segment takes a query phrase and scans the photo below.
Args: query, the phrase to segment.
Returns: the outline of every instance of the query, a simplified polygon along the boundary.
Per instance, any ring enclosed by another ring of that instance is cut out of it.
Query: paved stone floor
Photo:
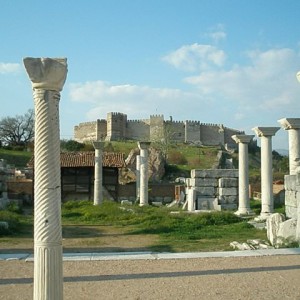
[[[115,299],[213,299],[300,299],[300,249],[272,249],[270,250],[199,253],[143,253],[69,254],[64,254],[64,299]],[[33,259],[29,255],[21,254],[0,255],[0,299],[11,300],[20,299],[24,300],[32,299],[33,287]]]

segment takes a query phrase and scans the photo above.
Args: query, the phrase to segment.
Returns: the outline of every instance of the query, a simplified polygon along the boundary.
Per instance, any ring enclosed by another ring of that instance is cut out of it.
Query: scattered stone
[[[127,200],[122,200],[121,203],[121,205],[132,205],[133,203],[131,201]]]
[[[268,217],[266,221],[267,229],[267,235],[268,239],[272,245],[275,245],[277,239],[279,227],[281,223],[285,221],[285,216],[282,214],[278,213],[274,213]]]

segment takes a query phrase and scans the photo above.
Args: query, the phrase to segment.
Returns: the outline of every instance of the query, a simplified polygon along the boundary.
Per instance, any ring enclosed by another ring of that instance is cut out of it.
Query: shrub
[[[185,157],[181,152],[174,150],[170,152],[168,155],[168,159],[167,160],[169,164],[174,164],[183,165],[187,164],[187,161]]]

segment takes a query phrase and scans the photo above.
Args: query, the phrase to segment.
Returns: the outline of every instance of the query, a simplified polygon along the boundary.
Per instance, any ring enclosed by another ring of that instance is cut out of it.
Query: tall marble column
[[[289,174],[291,175],[295,175],[296,173],[296,169],[299,168],[300,164],[300,118],[285,118],[278,120],[278,121],[284,130],[288,130],[289,144]]]
[[[136,200],[139,201],[140,199],[140,169],[141,161],[141,157],[142,156],[138,155],[136,157]]]
[[[261,198],[262,196],[261,203],[261,211],[260,218],[264,219],[274,212],[273,187],[272,162],[272,138],[281,127],[255,127],[253,129],[257,136],[261,138]]]
[[[98,141],[93,141],[93,145],[95,150],[95,156],[94,177],[94,205],[101,205],[103,202],[103,176],[102,159],[104,146],[104,142]]]
[[[28,58],[23,60],[27,72],[32,83],[34,101],[35,103],[35,138],[34,161],[35,174],[34,179],[34,193],[35,197],[34,206],[34,300],[58,300],[63,299],[62,249],[61,214],[61,194],[60,159],[59,105],[60,93],[66,80],[67,70],[67,60],[64,58]]]
[[[140,168],[140,206],[143,206],[148,205],[148,151],[150,144],[150,142],[138,142],[138,146],[140,150],[140,157],[141,161]]]
[[[248,154],[248,145],[252,139],[253,139],[254,135],[233,135],[232,138],[239,146],[239,202],[238,211],[235,213],[238,215],[248,215],[253,213],[250,208],[249,189],[249,177]]]

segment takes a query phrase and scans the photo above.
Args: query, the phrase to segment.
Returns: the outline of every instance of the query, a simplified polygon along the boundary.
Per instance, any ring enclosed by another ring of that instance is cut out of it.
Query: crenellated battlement
[[[200,144],[205,145],[222,145],[229,144],[235,147],[236,143],[232,140],[231,135],[243,133],[242,131],[226,127],[222,124],[207,123],[195,120],[174,120],[171,116],[169,120],[164,120],[164,114],[156,114],[150,115],[149,119],[137,119],[127,120],[127,115],[119,112],[109,112],[107,115],[107,119],[99,119],[96,121],[79,123],[79,125],[74,126],[74,139],[78,141],[82,141],[106,137],[104,138],[108,140],[145,140],[145,139],[153,141],[162,139],[165,132],[164,127],[168,125],[168,131],[172,132],[172,137],[175,142],[183,142]]]

